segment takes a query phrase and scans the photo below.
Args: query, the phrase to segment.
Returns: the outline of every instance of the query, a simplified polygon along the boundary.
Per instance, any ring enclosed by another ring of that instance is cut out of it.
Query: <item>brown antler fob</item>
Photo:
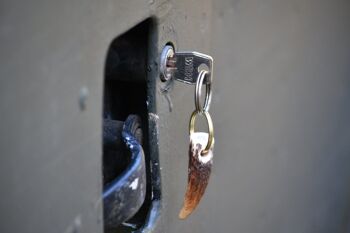
[[[208,141],[208,133],[198,132],[190,134],[189,160],[188,177],[188,182],[187,189],[185,195],[183,206],[179,214],[179,219],[184,219],[188,217],[193,211],[199,203],[206,189],[209,179],[211,171],[213,160],[213,147],[209,150],[207,154],[202,154]]]

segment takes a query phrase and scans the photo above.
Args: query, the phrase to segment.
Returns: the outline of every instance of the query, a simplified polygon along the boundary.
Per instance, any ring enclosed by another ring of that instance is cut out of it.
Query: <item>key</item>
[[[173,78],[178,81],[188,84],[196,84],[199,74],[200,70],[207,70],[208,74],[203,84],[210,83],[212,79],[213,63],[213,58],[208,55],[193,51],[185,52],[187,51],[181,51],[175,52],[171,46],[167,45],[163,50],[161,56],[160,71],[162,80],[165,81],[170,80],[168,79]]]
[[[206,66],[208,73],[207,78],[205,83],[209,81],[211,79],[211,75],[213,67],[213,61],[212,57],[205,54],[200,53],[196,52],[176,52],[174,57],[174,61],[176,68],[174,72],[174,76],[175,80],[186,83],[187,84],[196,84],[199,74],[201,66]]]

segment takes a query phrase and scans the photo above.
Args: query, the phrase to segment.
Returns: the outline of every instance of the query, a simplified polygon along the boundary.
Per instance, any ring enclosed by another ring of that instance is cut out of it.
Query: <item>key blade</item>
[[[185,194],[183,206],[179,214],[179,219],[184,219],[188,217],[195,209],[198,205],[206,189],[210,177],[213,160],[213,149],[211,149],[207,155],[201,155],[202,150],[205,149],[205,146],[208,140],[208,133],[197,132],[190,135],[189,160],[189,169],[187,189]]]
[[[200,71],[199,68],[202,64],[206,66],[207,66],[209,74],[208,75],[207,81],[212,78],[211,77],[213,68],[213,59],[211,56],[197,52],[175,52],[176,69],[174,74],[174,78],[179,81],[188,84],[196,84],[197,79]]]

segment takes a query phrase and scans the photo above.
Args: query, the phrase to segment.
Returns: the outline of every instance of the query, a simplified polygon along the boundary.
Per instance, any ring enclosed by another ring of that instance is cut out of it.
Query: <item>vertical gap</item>
[[[147,66],[149,39],[151,20],[146,20],[128,31],[112,41],[107,54],[105,70],[103,119],[123,121],[131,114],[135,114],[141,116],[143,135],[143,147],[145,154],[146,170],[147,182],[146,197],[143,205],[134,217],[130,219],[124,224],[121,225],[117,232],[130,232],[142,226],[145,222],[150,208],[152,195],[151,196],[152,189],[150,167],[150,162],[148,128],[147,84],[147,77],[148,75]],[[128,164],[129,160],[127,153],[123,153],[123,149],[112,151],[103,148],[103,184],[106,185],[115,179],[124,171]]]

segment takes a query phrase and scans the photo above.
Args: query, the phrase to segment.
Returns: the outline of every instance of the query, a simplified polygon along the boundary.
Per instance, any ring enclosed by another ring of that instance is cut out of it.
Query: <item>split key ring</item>
[[[195,101],[195,106],[197,111],[202,113],[204,112],[208,112],[210,107],[212,94],[212,89],[211,85],[212,85],[211,79],[206,81],[205,86],[206,84],[206,94],[203,106],[200,102],[201,96],[201,88],[206,77],[209,78],[209,72],[205,70],[201,70],[198,76],[198,78],[196,83],[195,92],[195,97],[194,95]]]

